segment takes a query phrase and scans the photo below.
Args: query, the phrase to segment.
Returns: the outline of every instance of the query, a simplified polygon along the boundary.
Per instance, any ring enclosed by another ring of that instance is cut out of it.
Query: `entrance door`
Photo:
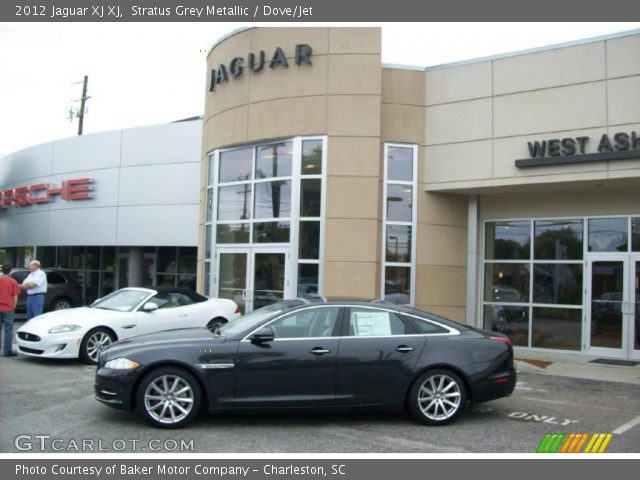
[[[289,264],[289,254],[287,248],[261,248],[231,248],[219,249],[216,253],[217,269],[217,275],[214,281],[218,297],[230,299],[236,302],[243,314],[290,297]]]
[[[638,335],[638,288],[640,280],[640,257],[626,254],[591,255],[588,262],[587,309],[587,320],[586,337],[587,353],[594,355],[622,358],[632,358],[640,356],[640,339]]]

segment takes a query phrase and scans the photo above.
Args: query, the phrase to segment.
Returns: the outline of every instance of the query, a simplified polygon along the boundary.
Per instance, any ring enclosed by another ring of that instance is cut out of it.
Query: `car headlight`
[[[58,325],[52,328],[47,332],[51,334],[60,333],[62,333],[71,332],[80,329],[81,327],[77,325],[71,324],[61,324],[63,325]]]
[[[122,357],[121,358],[117,358],[109,361],[105,363],[104,367],[108,369],[123,370],[132,370],[138,368],[140,365],[136,362],[126,358]]]

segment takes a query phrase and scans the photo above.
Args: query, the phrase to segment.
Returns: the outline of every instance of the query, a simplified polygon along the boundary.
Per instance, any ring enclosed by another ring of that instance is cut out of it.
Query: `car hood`
[[[220,336],[214,336],[207,328],[187,328],[179,329],[169,330],[131,337],[114,343],[107,347],[101,354],[110,359],[125,355],[131,351],[138,351],[142,349],[168,349],[180,344],[198,342],[206,342],[209,344],[220,344],[226,342],[226,337]]]
[[[24,324],[18,331],[38,331],[47,330],[57,325],[66,324],[75,324],[82,327],[94,324],[96,320],[109,317],[113,318],[114,314],[122,314],[122,312],[86,307],[68,309],[54,311],[37,316]]]

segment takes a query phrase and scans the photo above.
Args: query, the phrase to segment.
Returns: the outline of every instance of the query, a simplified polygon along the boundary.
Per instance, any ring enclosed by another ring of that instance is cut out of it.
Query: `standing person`
[[[44,305],[44,299],[47,288],[47,280],[46,275],[40,268],[40,262],[37,260],[32,260],[29,265],[30,274],[25,279],[22,284],[22,289],[27,290],[27,321],[36,316],[42,314]]]
[[[0,275],[0,335],[3,328],[4,331],[4,339],[3,348],[5,357],[9,357],[18,355],[12,350],[13,332],[13,325],[18,296],[20,292],[19,284],[12,278],[9,275],[12,269],[11,265],[7,264],[3,264],[1,269],[2,275]]]

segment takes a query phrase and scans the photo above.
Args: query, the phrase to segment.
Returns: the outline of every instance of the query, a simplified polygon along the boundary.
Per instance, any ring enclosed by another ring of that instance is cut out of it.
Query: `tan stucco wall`
[[[528,188],[548,185],[550,191],[557,182],[598,182],[622,177],[635,179],[640,186],[640,153],[637,160],[610,162],[605,161],[583,164],[517,169],[514,160],[529,158],[527,142],[590,135],[586,154],[595,152],[601,135],[640,130],[640,35],[636,34],[501,58],[471,64],[432,69],[426,72],[426,159],[425,184],[428,191],[474,191],[518,185]]]
[[[328,135],[325,238],[324,295],[351,295],[374,298],[379,292],[380,229],[379,225],[381,97],[381,32],[379,28],[255,28],[238,33],[222,41],[212,49],[207,62],[207,72],[221,64],[228,64],[235,56],[246,57],[249,52],[265,51],[268,59],[277,46],[282,47],[289,60],[289,68],[264,69],[256,74],[245,69],[244,75],[218,86],[215,93],[206,92],[203,144],[203,182],[201,186],[201,203],[200,228],[204,226],[205,172],[208,153],[217,148],[275,138],[320,134]],[[305,43],[313,47],[312,66],[297,66],[293,60],[295,44]],[[202,257],[198,276],[201,283]]]

